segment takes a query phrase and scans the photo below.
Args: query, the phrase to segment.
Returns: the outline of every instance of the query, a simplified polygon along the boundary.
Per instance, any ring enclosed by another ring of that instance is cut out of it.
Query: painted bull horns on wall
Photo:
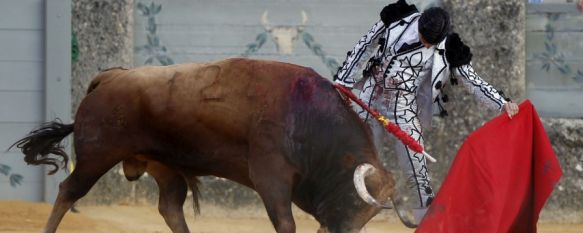
[[[266,10],[262,15],[261,19],[261,23],[264,27],[265,31],[269,33],[273,40],[279,53],[282,54],[293,54],[294,44],[297,40],[299,35],[303,31],[308,20],[308,17],[306,12],[302,10],[301,12],[302,20],[301,24],[296,26],[278,25],[280,26],[272,26],[268,18],[268,11]]]

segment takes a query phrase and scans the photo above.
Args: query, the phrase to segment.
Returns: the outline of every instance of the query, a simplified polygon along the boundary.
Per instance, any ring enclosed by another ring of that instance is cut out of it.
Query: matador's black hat
[[[433,44],[437,44],[443,40],[449,33],[451,29],[450,22],[450,18],[448,13],[444,9],[437,7],[431,7],[423,12],[419,20],[418,25],[419,32],[428,43]]]

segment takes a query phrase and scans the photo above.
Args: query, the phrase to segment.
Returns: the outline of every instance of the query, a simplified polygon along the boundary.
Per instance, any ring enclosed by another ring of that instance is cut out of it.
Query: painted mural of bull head
[[[303,31],[308,20],[307,12],[301,10],[302,21],[300,25],[292,26],[284,25],[274,26],[269,22],[267,9],[263,14],[261,18],[261,22],[266,32],[268,32],[276,45],[277,50],[280,54],[284,54],[288,55],[293,53],[294,45],[295,41],[297,41],[298,37]]]

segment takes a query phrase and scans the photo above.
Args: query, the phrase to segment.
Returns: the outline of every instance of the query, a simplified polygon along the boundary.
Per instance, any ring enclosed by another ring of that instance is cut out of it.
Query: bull
[[[26,163],[34,165],[54,165],[53,173],[59,169],[59,158],[66,164],[68,157],[59,141],[74,131],[74,146],[77,156],[76,169],[59,185],[59,192],[45,228],[44,233],[55,233],[62,218],[77,200],[83,197],[101,176],[118,163],[123,162],[124,171],[129,180],[136,179],[146,170],[155,178],[160,190],[159,211],[173,232],[189,232],[184,219],[182,207],[188,187],[196,191],[198,183],[196,177],[210,175],[229,179],[255,190],[261,198],[272,223],[278,233],[296,232],[291,207],[292,202],[315,218],[321,225],[319,232],[342,233],[358,232],[380,209],[376,199],[385,200],[393,194],[393,178],[382,166],[376,154],[369,129],[336,91],[331,83],[311,69],[285,63],[244,59],[230,59],[208,63],[185,64],[162,67],[144,67],[133,69],[112,69],[103,72],[93,79],[77,111],[74,124],[64,124],[57,121],[47,123],[14,144],[24,152]],[[407,226],[410,222],[401,218]]]

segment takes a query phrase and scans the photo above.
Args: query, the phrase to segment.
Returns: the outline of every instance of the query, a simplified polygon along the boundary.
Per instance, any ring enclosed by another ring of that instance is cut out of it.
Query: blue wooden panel
[[[29,166],[24,162],[22,153],[15,149],[6,152],[7,147],[18,139],[24,136],[32,129],[38,126],[44,118],[44,44],[44,28],[45,0],[19,0],[17,1],[0,1],[0,165],[11,167],[9,176],[0,173],[0,200],[15,200],[42,201],[44,193],[44,180],[45,172],[43,166]],[[15,174],[22,175],[23,179],[20,185],[12,186],[10,182],[10,176]]]
[[[161,4],[164,12],[172,12],[172,14],[160,14],[157,21],[162,25],[220,25],[257,25],[264,10],[269,10],[271,15],[270,20],[276,24],[286,24],[291,25],[301,22],[300,11],[305,10],[310,16],[310,22],[316,22],[320,25],[340,25],[349,27],[360,26],[370,27],[374,21],[379,20],[379,13],[384,6],[392,1],[365,0],[321,0],[283,1],[261,0],[234,1],[230,0],[204,0],[200,1],[182,0],[153,0],[157,4]],[[430,0],[409,0],[408,2],[416,4],[420,10],[441,1]],[[136,0],[136,3],[149,4],[153,1]],[[135,20],[136,26],[141,27],[144,22]],[[140,17],[140,12],[136,10],[136,20]]]
[[[35,29],[43,29],[44,4],[44,0],[13,0],[11,1],[0,1],[0,29],[14,29],[18,30]]]
[[[568,60],[561,65],[563,66],[551,65],[548,71],[544,68],[543,69],[545,63],[537,60],[527,61],[526,72],[528,79],[528,83],[527,81],[529,87],[537,87],[560,88],[562,87],[568,89],[575,87],[576,88],[583,88],[583,78],[577,77],[577,71],[583,72],[583,62],[577,61],[572,61]],[[563,67],[568,66],[571,73],[563,73],[557,67]]]
[[[46,47],[44,52],[45,60],[44,72],[45,72],[44,104],[43,115],[45,120],[52,120],[57,117],[66,122],[71,121],[71,98],[71,24],[72,5],[71,0],[61,0],[59,1],[46,1],[45,17],[46,23],[45,38]],[[57,174],[46,178],[44,184],[44,201],[54,201],[58,192],[58,185],[62,179],[62,174]],[[70,148],[65,148],[66,151],[71,151]]]
[[[24,155],[19,152],[1,152],[0,164],[10,165],[10,173],[19,174],[26,178],[22,181],[29,182],[39,182],[43,181],[42,177],[44,172],[42,166],[35,166],[26,164],[24,160]],[[5,175],[0,174],[0,180],[9,181]]]
[[[547,34],[544,32],[527,32],[526,45],[526,51],[527,59],[531,60],[535,58],[536,55],[545,52],[547,52],[551,49],[546,47],[545,43],[556,46],[556,54],[563,54],[565,59],[570,60],[576,60],[583,61],[583,57],[581,55],[583,51],[583,31],[579,32],[555,32],[552,40],[547,39]],[[580,28],[583,30],[583,23]]]
[[[533,13],[566,13],[575,14],[579,13],[576,5],[576,1],[572,0],[537,0],[542,2],[542,4],[527,4],[527,12],[532,14]]]
[[[583,114],[583,88],[527,88],[527,96],[533,103],[542,117],[561,117],[580,118]]]
[[[223,54],[240,54],[245,50],[245,46],[255,40],[256,36],[264,31],[263,27],[259,26],[240,27],[238,26],[225,26],[218,28],[210,26],[196,26],[174,26],[160,27],[159,32],[160,42],[168,48],[170,53],[175,54],[181,53],[204,54],[212,53]],[[328,51],[330,55],[339,56],[345,56],[346,51],[352,48],[355,42],[368,30],[368,26],[355,28],[356,27],[342,29],[341,27],[329,26],[306,25],[305,31],[309,33]],[[311,52],[300,38],[295,44],[296,54],[303,54]],[[143,30],[136,31],[135,44],[142,45],[147,43],[146,32]],[[269,39],[263,46],[260,52],[271,52],[275,53],[275,43]]]
[[[550,18],[547,14],[528,14],[526,17],[527,31],[546,31],[548,23],[552,24],[555,31],[563,32],[566,31],[581,31],[581,25],[583,25],[583,14],[578,13],[576,14],[559,14],[557,18]]]
[[[567,3],[557,0],[553,2],[544,2],[536,8],[528,4],[529,11],[527,15],[526,42],[526,76],[527,96],[537,107],[542,116],[551,117],[583,117],[583,106],[581,100],[583,96],[583,52],[583,16],[578,11],[575,15],[576,9],[574,2]],[[570,7],[571,11],[567,11],[565,7]],[[563,11],[557,6],[563,6]],[[553,12],[551,15],[545,12]]]
[[[43,61],[43,50],[44,46],[43,37],[43,30],[28,30],[24,31],[12,30],[0,30],[0,61]]]
[[[294,22],[302,20],[299,16],[300,10],[305,10],[312,15],[320,14],[320,17],[332,17],[336,20],[331,20],[328,22],[335,22],[339,24],[350,25],[358,25],[369,16],[373,18],[378,18],[378,13],[387,2],[366,0],[364,1],[278,1],[262,0],[240,1],[218,0],[209,1],[167,0],[158,0],[154,3],[162,4],[165,12],[172,12],[172,14],[160,14],[159,21],[162,25],[167,24],[221,25],[256,25],[260,17],[264,10],[269,10],[273,14],[271,18],[272,22],[277,24]],[[348,14],[361,16],[350,19],[346,17],[339,17]],[[135,1],[148,4],[152,1]],[[333,5],[342,5],[342,8],[338,7],[330,7]]]
[[[18,200],[41,201],[43,196],[43,182],[44,171],[42,166],[28,166],[23,160],[23,155],[19,153],[8,153],[4,152],[0,154],[0,163],[10,167],[10,171],[9,175],[17,174],[23,177],[20,185],[11,186],[10,183],[9,176],[0,173],[0,200]]]
[[[13,122],[15,123],[20,122],[24,123],[31,122],[40,122],[44,120],[43,109],[44,111],[43,103],[44,93],[41,91],[0,91],[0,122]]]
[[[15,91],[38,91],[43,89],[43,63],[34,61],[0,61],[0,91],[4,91],[8,90]]]
[[[322,62],[322,56],[340,63],[346,54],[369,28],[379,20],[379,11],[390,2],[373,0],[354,1],[350,0],[322,0],[318,1],[306,0],[283,1],[257,0],[232,1],[228,0],[203,0],[199,1],[179,0],[157,0],[153,1],[137,0],[135,12],[134,43],[136,48],[135,65],[142,65],[156,54],[162,54],[170,58],[176,63],[222,59],[229,57],[241,56],[262,33],[266,33],[262,20],[263,12],[268,12],[267,19],[273,27],[287,26],[294,30],[306,19],[303,32],[311,35],[313,39],[309,47],[301,34],[293,43],[294,47],[291,54],[284,54],[277,51],[275,40],[270,36],[265,37],[265,41],[258,50],[248,56],[252,58],[269,59],[294,63],[312,68],[329,78],[333,65]],[[440,1],[413,1],[420,4],[420,9]],[[139,49],[148,44],[154,45],[151,50]],[[156,40],[146,37],[154,30]],[[160,64],[155,58],[153,64]],[[316,56],[315,51],[321,53]],[[142,12],[147,12],[146,17]],[[305,12],[306,18],[301,13]]]
[[[31,123],[17,123],[9,122],[11,123],[4,122],[0,122],[0,151],[6,151],[10,145],[11,145],[19,139],[25,136],[32,130],[40,125],[40,122],[36,123],[37,122]],[[12,148],[9,152],[15,152],[20,151],[16,148]]]

